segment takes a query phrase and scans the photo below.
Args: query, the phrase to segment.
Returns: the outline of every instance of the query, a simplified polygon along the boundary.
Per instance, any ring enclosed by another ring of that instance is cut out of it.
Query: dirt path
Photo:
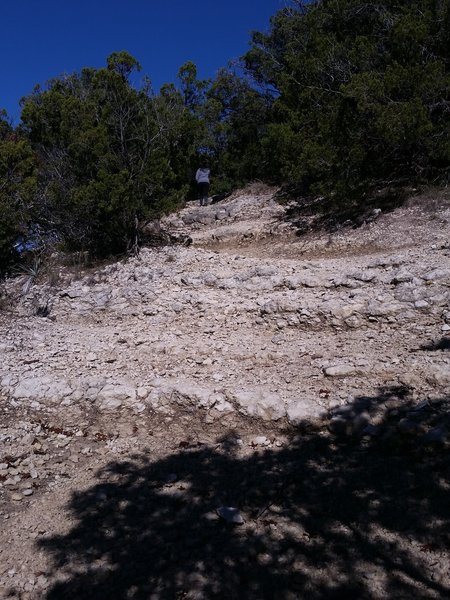
[[[203,210],[192,205],[168,221],[173,231],[191,235],[193,246],[142,251],[139,257],[73,278],[67,271],[40,277],[12,311],[0,313],[0,413],[0,498],[1,504],[0,597],[20,599],[237,598],[249,599],[350,598],[443,598],[449,596],[449,495],[450,317],[450,211],[444,203],[431,215],[419,203],[384,216],[360,229],[298,238],[282,218],[284,209],[273,202],[271,190],[254,188]],[[16,294],[25,281],[7,282],[8,295]],[[47,318],[35,316],[41,306],[50,307]]]

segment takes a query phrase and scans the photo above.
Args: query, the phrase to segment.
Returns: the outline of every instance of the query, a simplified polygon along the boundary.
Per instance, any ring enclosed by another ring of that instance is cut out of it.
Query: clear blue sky
[[[149,76],[156,91],[163,82],[174,81],[179,67],[189,59],[196,63],[201,77],[212,77],[221,66],[225,66],[228,60],[240,56],[247,50],[251,30],[268,30],[270,16],[288,4],[286,0],[47,0],[3,0],[1,10],[0,61],[0,108],[5,108],[16,124],[20,113],[18,104],[21,97],[30,93],[35,85],[61,74],[77,71],[86,66],[101,67],[112,51],[128,50],[142,64],[142,73]]]

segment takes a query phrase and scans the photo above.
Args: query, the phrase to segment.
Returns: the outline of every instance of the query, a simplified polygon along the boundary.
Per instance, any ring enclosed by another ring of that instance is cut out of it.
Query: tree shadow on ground
[[[450,351],[450,337],[443,336],[439,341],[431,342],[430,343],[426,345],[422,345],[419,350],[430,351]]]
[[[381,214],[391,212],[403,206],[414,194],[410,187],[400,186],[388,186],[380,188],[367,189],[362,201],[361,197],[347,197],[338,199],[331,197],[313,196],[303,195],[300,190],[290,189],[281,190],[275,197],[282,201],[290,199],[290,203],[283,218],[290,222],[296,229],[296,235],[301,236],[310,231],[325,231],[331,233],[338,231],[344,227],[358,228],[365,224],[375,221]]]
[[[436,416],[447,419],[450,396],[435,403],[414,404],[405,397],[399,410],[396,390],[382,390],[377,397],[361,399],[346,408],[346,416],[385,412],[375,431],[338,437],[323,427],[305,422],[283,448],[257,449],[249,456],[244,456],[236,432],[229,432],[214,448],[198,445],[183,448],[164,459],[153,461],[151,456],[142,452],[125,461],[110,463],[97,474],[99,482],[86,491],[75,493],[68,508],[73,525],[69,533],[38,542],[51,556],[58,581],[47,593],[47,600],[78,599],[173,599],[177,598],[254,599],[442,598],[450,596],[449,582],[443,577],[449,567],[445,557],[450,547],[449,458],[444,446],[419,443],[417,436],[399,434],[397,424],[406,414],[426,429]],[[238,507],[246,522],[235,526],[217,518],[216,509],[221,506]]]

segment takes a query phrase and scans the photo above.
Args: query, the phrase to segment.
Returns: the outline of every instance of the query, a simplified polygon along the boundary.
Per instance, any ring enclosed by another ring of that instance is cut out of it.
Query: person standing
[[[198,186],[200,206],[206,206],[208,203],[208,199],[210,183],[210,170],[205,164],[201,164],[203,165],[197,170],[195,178]]]

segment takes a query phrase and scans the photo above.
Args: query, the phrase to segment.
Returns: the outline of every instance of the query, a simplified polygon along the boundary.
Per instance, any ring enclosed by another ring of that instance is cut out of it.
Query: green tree
[[[37,169],[36,158],[27,140],[22,138],[8,123],[6,111],[0,111],[0,243],[0,274],[18,257],[13,246],[20,236],[26,235],[30,222],[33,206],[33,200],[36,189],[36,173]]]
[[[255,89],[246,78],[238,75],[235,70],[228,68],[219,71],[208,92],[207,99],[202,117],[208,134],[207,144],[212,150],[216,165],[219,182],[225,189],[235,187],[254,179],[267,179],[266,165],[262,152],[261,139],[265,133],[270,105],[270,98]]]
[[[311,3],[294,2],[292,6],[279,12],[272,18],[270,33],[254,33],[251,49],[244,58],[245,67],[257,83],[273,95],[274,101],[267,133],[262,142],[267,162],[278,181],[294,184],[305,192],[321,193],[346,199],[363,197],[368,188],[377,185],[446,178],[449,172],[450,158],[448,143],[450,122],[448,118],[450,107],[449,52],[448,41],[450,4],[448,0],[423,0],[367,3],[363,0],[325,0]]]
[[[87,249],[98,255],[125,252],[135,238],[136,220],[160,214],[171,209],[182,200],[184,190],[181,182],[182,162],[187,160],[183,116],[186,111],[179,94],[166,90],[158,96],[153,95],[148,79],[137,90],[129,82],[131,73],[139,69],[139,63],[125,51],[108,56],[106,69],[84,69],[79,73],[53,79],[45,90],[38,88],[23,101],[22,118],[24,129],[42,161],[41,178],[42,197],[40,219],[47,226],[56,228],[68,246],[74,249]]]

